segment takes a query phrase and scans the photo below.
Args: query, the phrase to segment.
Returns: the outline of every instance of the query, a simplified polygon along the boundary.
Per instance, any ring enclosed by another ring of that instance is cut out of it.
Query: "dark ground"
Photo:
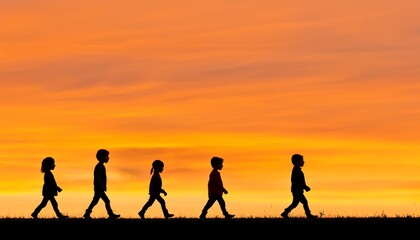
[[[1,235],[13,239],[27,237],[50,239],[66,239],[70,238],[85,239],[89,238],[122,239],[130,238],[137,239],[154,238],[161,239],[165,238],[188,239],[209,239],[216,238],[223,239],[252,238],[299,239],[303,238],[332,239],[344,239],[355,238],[360,239],[375,238],[373,239],[394,237],[401,240],[403,237],[418,238],[420,230],[420,218],[320,218],[316,219],[296,218],[287,219],[277,218],[263,218],[205,219],[205,220],[189,218],[155,219],[97,219],[87,220],[80,218],[73,218],[61,220],[57,219],[23,219],[5,218],[0,220],[0,227]]]

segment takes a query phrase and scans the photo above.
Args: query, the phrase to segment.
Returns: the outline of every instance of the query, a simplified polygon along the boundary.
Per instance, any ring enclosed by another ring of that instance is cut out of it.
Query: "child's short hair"
[[[105,149],[99,149],[96,154],[97,161],[98,160],[100,160],[109,155],[109,151]]]
[[[211,165],[213,168],[217,166],[222,163],[223,163],[223,158],[215,156],[211,158]]]
[[[293,165],[295,165],[299,163],[303,158],[304,157],[300,154],[293,154],[291,158]]]

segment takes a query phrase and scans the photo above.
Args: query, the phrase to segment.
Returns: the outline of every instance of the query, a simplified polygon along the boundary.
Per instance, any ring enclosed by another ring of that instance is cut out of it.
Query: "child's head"
[[[293,165],[298,166],[299,166],[303,165],[304,159],[303,161],[303,156],[300,154],[293,154],[291,158],[292,162]]]
[[[53,170],[55,167],[55,162],[54,158],[50,157],[47,157],[43,159],[41,167],[41,172],[43,172],[43,173],[47,171],[48,170]]]
[[[98,161],[103,162],[108,162],[109,158],[109,151],[105,149],[99,149],[96,154],[96,157]]]
[[[155,171],[159,172],[163,171],[164,165],[164,163],[160,160],[154,160],[152,164],[151,172],[152,174],[154,170]]]
[[[211,165],[213,168],[218,169],[220,170],[223,166],[223,160],[224,162],[223,158],[215,156],[211,158]]]

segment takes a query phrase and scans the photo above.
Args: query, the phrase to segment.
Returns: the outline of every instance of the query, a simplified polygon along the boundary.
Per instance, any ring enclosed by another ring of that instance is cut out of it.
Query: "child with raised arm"
[[[162,180],[160,174],[163,171],[164,167],[164,163],[160,160],[157,160],[153,161],[152,166],[150,173],[152,175],[149,186],[149,199],[144,205],[141,210],[138,214],[142,220],[143,219],[145,218],[145,214],[147,210],[150,206],[152,206],[156,199],[160,204],[164,215],[166,219],[173,217],[175,215],[169,213],[167,208],[166,207],[166,203],[162,196],[159,194],[163,193],[166,197],[167,193],[162,187]]]
[[[105,149],[99,149],[96,154],[96,158],[98,161],[94,169],[94,182],[93,180],[94,188],[94,195],[92,200],[85,212],[86,213],[82,216],[86,219],[91,219],[90,215],[94,207],[95,207],[101,198],[105,204],[105,207],[109,216],[109,219],[115,219],[120,217],[120,215],[114,213],[112,209],[110,204],[110,200],[106,194],[107,186],[107,178],[106,169],[104,164],[109,162],[109,151]]]
[[[228,194],[228,191],[224,187],[222,180],[221,175],[219,171],[223,168],[223,163],[224,159],[216,156],[211,158],[211,165],[213,169],[210,174],[208,184],[208,200],[204,207],[200,216],[199,215],[200,219],[205,219],[208,211],[213,205],[217,200],[219,204],[223,214],[226,219],[231,219],[236,215],[229,214],[226,208],[226,204],[222,194]]]
[[[35,209],[31,215],[36,220],[40,211],[46,206],[48,202],[50,202],[56,215],[59,219],[64,219],[69,217],[63,214],[59,211],[58,204],[55,198],[62,189],[58,186],[54,176],[52,172],[55,168],[55,159],[51,157],[47,157],[43,159],[41,166],[41,172],[44,173],[44,182],[42,190],[43,199],[39,205]]]
[[[288,214],[295,208],[296,208],[299,203],[302,203],[305,213],[307,218],[316,218],[316,215],[312,215],[309,206],[308,201],[304,195],[304,191],[309,191],[312,189],[306,185],[304,174],[301,168],[304,166],[304,157],[299,154],[293,154],[291,158],[293,166],[291,177],[291,190],[293,198],[292,202],[284,211],[281,215],[284,218],[289,218]]]

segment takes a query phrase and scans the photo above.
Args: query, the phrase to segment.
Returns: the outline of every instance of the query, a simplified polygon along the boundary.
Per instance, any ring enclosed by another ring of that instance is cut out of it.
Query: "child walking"
[[[109,216],[109,219],[115,219],[120,217],[120,215],[114,213],[112,209],[110,204],[110,200],[106,194],[107,186],[107,178],[106,169],[104,164],[109,162],[109,151],[105,149],[99,149],[96,154],[96,158],[98,161],[94,169],[94,182],[93,180],[94,188],[94,195],[92,200],[90,204],[86,210],[83,216],[86,219],[91,219],[90,215],[94,207],[95,207],[101,198],[105,204],[105,207]]]
[[[299,203],[302,203],[307,218],[317,218],[317,215],[312,215],[309,206],[308,201],[304,195],[304,191],[309,191],[312,189],[306,185],[304,174],[301,168],[304,166],[304,157],[299,154],[293,154],[291,158],[293,166],[291,177],[291,190],[293,198],[292,202],[284,211],[281,215],[284,218],[289,218],[288,214],[295,208],[296,208]]]
[[[55,159],[51,157],[47,157],[43,159],[41,166],[41,171],[44,175],[44,182],[42,190],[43,199],[39,205],[35,209],[31,215],[34,219],[38,219],[38,214],[47,204],[50,201],[54,211],[56,215],[59,219],[64,219],[69,217],[63,214],[59,211],[58,204],[55,198],[62,189],[57,185],[55,178],[52,172],[55,168]]]
[[[208,200],[204,207],[200,216],[199,215],[200,219],[205,219],[208,211],[213,205],[217,200],[219,204],[223,214],[226,219],[231,219],[236,215],[229,214],[226,208],[226,204],[223,197],[223,193],[228,195],[228,191],[224,188],[220,172],[219,172],[223,167],[223,163],[224,159],[216,156],[211,158],[211,165],[213,169],[210,174],[208,184]]]
[[[141,210],[138,214],[142,220],[143,219],[145,218],[145,214],[147,210],[150,206],[152,206],[156,199],[160,204],[164,215],[166,219],[173,217],[175,215],[169,213],[166,207],[166,203],[162,196],[159,194],[163,193],[166,197],[167,193],[162,187],[162,180],[160,174],[163,171],[164,167],[164,163],[160,160],[156,160],[152,162],[152,167],[150,173],[151,174],[153,174],[150,181],[149,188],[149,199],[144,205]]]

